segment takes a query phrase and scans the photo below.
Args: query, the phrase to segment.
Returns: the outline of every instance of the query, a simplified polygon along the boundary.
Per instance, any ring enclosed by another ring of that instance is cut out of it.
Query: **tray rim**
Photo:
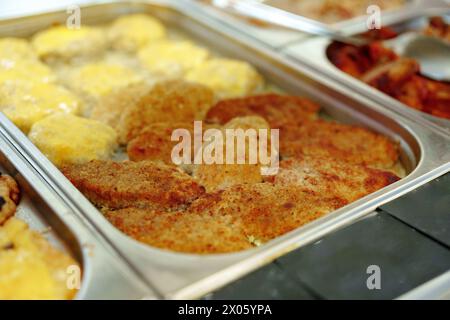
[[[55,183],[55,176],[51,173],[56,170],[59,172],[41,153],[33,149],[34,145],[30,142],[24,141],[22,137],[17,144],[21,146],[21,151],[26,154],[30,162],[37,168],[41,170],[42,174],[54,183]],[[411,189],[415,187],[418,187],[417,182],[421,184],[425,183],[437,175],[437,172],[446,172],[450,169],[448,161],[446,164],[438,163],[434,163],[435,166],[432,170],[425,167],[426,173],[417,173],[417,170],[412,173],[420,175],[412,180],[406,188]],[[408,128],[412,126],[420,127],[419,125],[406,119],[400,118],[394,113],[381,109],[383,108],[379,108],[376,111],[381,113]],[[192,297],[192,291],[189,290],[189,287],[185,287],[185,291],[181,290],[177,293],[167,293],[166,295],[170,297]],[[64,187],[60,188],[62,186],[58,183],[58,193],[70,194],[73,190]],[[102,5],[115,4],[127,5],[131,1],[111,1],[108,3],[102,3]],[[2,126],[5,126],[9,132],[14,131],[14,128],[11,128],[11,124],[4,124],[8,122],[3,120]],[[201,291],[200,288],[206,289],[200,285],[200,287],[196,286],[191,286],[190,289],[195,288],[197,293]],[[281,59],[282,57],[278,53],[274,53],[273,50],[270,50],[271,55],[275,54],[277,58]],[[260,264],[264,262],[270,262],[266,259],[262,259],[259,256],[258,260]],[[294,67],[291,61],[283,61],[288,65]],[[425,128],[421,127],[421,130],[425,132],[429,132],[429,128]],[[15,131],[14,137],[16,138],[21,135]],[[367,208],[362,215],[368,214],[365,211],[371,211],[370,208]],[[150,3],[144,1],[139,3],[149,5]],[[172,253],[170,254],[182,255],[178,253]],[[247,265],[247,271],[252,268],[248,268],[248,262]],[[74,205],[79,206],[80,204],[74,203]],[[255,267],[258,267],[258,264],[254,264]],[[135,4],[135,0],[130,3]],[[286,252],[286,248],[281,251]],[[86,214],[86,212],[82,212],[82,214]],[[103,232],[99,232],[104,236]],[[141,246],[149,247],[141,244]],[[192,255],[188,255],[186,256],[192,257]],[[422,158],[421,162],[425,161]],[[97,3],[92,5],[98,5]],[[239,275],[237,272],[235,275]],[[306,73],[303,69],[302,71]],[[84,199],[88,202],[86,198]],[[359,208],[353,210],[355,211]],[[186,7],[180,6],[184,8]],[[257,48],[256,44],[254,44]],[[66,185],[67,181],[65,181]]]

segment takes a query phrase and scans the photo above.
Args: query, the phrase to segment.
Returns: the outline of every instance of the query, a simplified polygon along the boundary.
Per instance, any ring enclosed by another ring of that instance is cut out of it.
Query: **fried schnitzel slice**
[[[61,168],[64,174],[92,203],[99,207],[104,207],[115,209],[133,206],[147,208],[165,210],[172,210],[185,206],[204,193],[204,189],[188,175],[173,167],[149,161],[133,162],[129,161],[121,162],[94,160],[84,164],[71,165]]]
[[[249,184],[263,182],[263,177],[261,174],[261,166],[257,164],[203,164],[194,167],[193,172],[193,176],[197,182],[205,188],[207,192],[224,189],[231,186],[239,184]]]
[[[333,195],[319,194],[309,189],[294,185],[285,186],[268,183],[260,183],[256,184],[236,185],[224,190],[204,195],[192,203],[187,213],[203,214],[214,216],[230,216],[235,223],[239,224],[244,232],[244,236],[264,242],[275,238],[316,219],[347,204],[345,200]]]
[[[257,183],[259,184],[236,185],[223,190],[204,195],[193,202],[191,206],[186,211],[169,213],[133,208],[105,212],[106,218],[121,231],[142,242],[155,247],[176,251],[201,254],[234,252],[247,249],[286,233],[346,204],[343,200],[332,196],[316,194],[308,190],[295,186],[276,186],[270,183]]]
[[[149,92],[151,87],[149,83],[142,81],[143,82],[132,83],[124,87],[117,88],[113,90],[108,94],[99,98],[98,102],[93,106],[92,111],[89,117],[90,118],[107,124],[116,130],[120,119],[125,110],[138,103],[142,96]]]
[[[285,157],[306,155],[327,157],[343,161],[354,164],[359,164],[382,169],[390,169],[397,163],[399,155],[398,145],[387,137],[364,128],[360,127],[321,120],[306,122],[299,126],[294,126],[284,127],[280,132],[280,154]]]
[[[13,216],[16,210],[16,207],[19,202],[20,196],[20,191],[18,186],[15,180],[11,177],[7,175],[2,175],[0,172],[0,225],[1,225],[12,216]]]
[[[292,159],[281,161],[278,175],[266,178],[265,183],[242,184],[229,187],[202,195],[197,199],[184,211],[170,212],[131,208],[104,212],[107,219],[123,232],[142,242],[159,248],[192,253],[222,253],[244,250],[282,235],[398,180],[394,174],[358,165],[353,165],[324,158],[303,157],[298,159]]]
[[[153,123],[160,122],[190,122],[203,119],[207,111],[214,102],[214,95],[213,91],[205,86],[180,80],[170,80],[161,82],[155,84],[152,89],[141,98],[138,103],[126,109],[120,119],[118,124],[119,142],[125,144],[138,135],[144,128]]]
[[[241,98],[222,100],[215,104],[208,112],[205,120],[209,122],[224,124],[232,119],[236,117],[251,116],[260,116],[267,120],[271,127],[276,129],[286,125],[297,125],[306,120],[313,120],[317,118],[317,114],[320,108],[318,105],[308,99],[299,97],[282,95],[270,93]]]
[[[258,156],[258,149],[250,150],[250,138],[245,138],[245,163],[240,164],[237,162],[238,152],[238,145],[233,143],[234,149],[234,163],[227,163],[224,158],[222,164],[214,163],[205,163],[195,166],[193,170],[193,176],[200,184],[206,188],[207,192],[223,189],[232,185],[254,183],[262,182],[261,167]],[[259,116],[244,116],[234,118],[225,124],[222,128],[223,135],[225,140],[223,147],[223,157],[225,157],[227,151],[226,144],[226,129],[241,129],[243,130],[254,129],[256,134],[254,141],[255,145],[259,142],[258,129],[270,130],[269,125],[265,119]],[[249,163],[250,153],[257,153],[252,155],[256,158],[256,163]],[[270,139],[270,132],[266,136]],[[270,146],[270,141],[266,145]],[[267,153],[270,154],[269,148]]]
[[[185,129],[189,131],[192,137],[193,133],[193,123],[181,122],[158,122],[149,125],[138,135],[129,142],[127,146],[127,153],[130,160],[135,161],[141,161],[145,160],[160,161],[167,164],[173,164],[171,154],[174,147],[179,141],[171,141],[171,136],[175,129]]]
[[[112,211],[105,211],[104,215],[113,225],[126,234],[139,241],[149,245],[163,249],[189,253],[198,253],[203,254],[233,252],[248,249],[252,247],[239,224],[233,222],[231,216],[218,216],[191,214],[184,212],[170,212],[152,211],[144,209],[129,208]]]
[[[277,175],[273,176],[267,176],[265,180],[275,184],[284,186],[295,185],[308,189],[318,194],[327,195],[334,195],[350,203],[399,180],[395,174],[385,171],[370,168],[360,165],[354,165],[328,158],[309,157],[305,156],[300,158],[284,160],[280,161],[280,168]]]
[[[157,122],[149,125],[142,130],[143,131],[130,141],[127,146],[127,153],[130,160],[135,161],[141,161],[145,160],[160,161],[166,164],[170,165],[174,164],[172,157],[171,158],[173,147],[181,141],[172,141],[171,138],[173,131],[179,129],[185,129],[189,131],[192,141],[196,138],[195,135],[196,134],[201,136],[203,132],[218,125],[202,124],[202,132],[194,132],[194,122]],[[194,145],[195,144],[191,143],[191,161],[195,154]]]

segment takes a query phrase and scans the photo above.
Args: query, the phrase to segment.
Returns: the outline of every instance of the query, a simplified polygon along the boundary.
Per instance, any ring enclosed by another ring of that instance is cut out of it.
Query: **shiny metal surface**
[[[424,11],[430,10],[439,10],[439,8],[448,8],[448,3],[444,0],[408,0],[405,5],[397,9],[386,11],[381,11],[381,16],[383,25],[390,25],[414,18],[420,17]],[[315,22],[325,27],[335,30],[347,35],[350,35],[367,31],[367,16],[360,16],[345,20],[332,24],[328,24],[317,21]],[[266,5],[265,6],[267,10],[276,8]],[[287,14],[296,15],[292,13],[286,12]],[[262,1],[263,5],[268,1]]]
[[[72,256],[78,263],[82,270],[82,278],[81,287],[75,299],[139,299],[147,296],[153,292],[134,272],[131,268],[120,259],[116,252],[106,245],[104,240],[93,233],[89,225],[79,216],[75,215],[48,184],[45,178],[39,175],[26,158],[22,152],[18,151],[15,144],[5,130],[4,125],[8,120],[0,112],[0,172],[8,174],[15,178],[21,189],[22,197],[15,216],[27,222],[31,229],[39,231],[45,231],[45,236],[52,245]]]
[[[150,247],[131,239],[112,226],[101,214],[17,128],[4,117],[0,118],[1,131],[16,148],[28,163],[80,220],[85,222],[123,262],[130,266],[146,285],[156,289],[146,297],[162,296],[168,298],[197,298],[267,263],[289,251],[314,241],[369,214],[377,207],[421,185],[450,170],[450,140],[444,133],[424,126],[413,120],[406,119],[364,97],[355,94],[346,87],[331,81],[311,68],[309,64],[294,61],[247,36],[204,14],[201,9],[185,1],[175,1],[173,9],[144,2],[134,2],[121,2],[83,7],[82,12],[85,22],[98,22],[108,21],[122,14],[133,12],[144,12],[155,15],[168,26],[182,30],[200,43],[205,44],[224,55],[249,61],[255,65],[270,82],[290,93],[309,97],[322,105],[328,115],[342,122],[362,125],[387,135],[398,141],[401,148],[401,160],[408,173],[407,177],[398,182],[255,249],[237,253],[204,256],[171,252]],[[65,11],[0,22],[0,34],[10,34],[20,22],[27,21],[27,27],[22,34],[29,34],[56,21],[62,21],[65,17]],[[121,291],[121,283],[110,283],[110,290]]]
[[[356,93],[361,94],[393,111],[398,113],[405,117],[419,121],[424,125],[445,132],[450,133],[450,120],[433,116],[411,108],[351,76],[346,74],[334,66],[329,60],[326,55],[327,48],[331,42],[330,38],[322,37],[312,39],[294,44],[285,48],[283,52],[290,58],[302,64],[307,64],[317,73],[321,73],[324,77],[328,77],[332,81],[338,82]],[[428,17],[437,14],[433,11],[431,12],[424,12],[423,16],[406,21],[392,26],[396,31],[400,32],[412,30],[418,30],[422,28],[426,25]],[[449,17],[450,13],[450,9],[438,12],[445,17]]]
[[[227,0],[229,1],[213,1],[213,4],[218,7],[225,10],[229,10],[242,16],[257,19],[260,21],[271,24],[306,33],[311,35],[326,36],[339,41],[355,45],[362,45],[366,43],[366,41],[357,37],[349,36],[340,33],[340,31],[335,30],[324,24],[308,18],[293,14],[277,8],[266,5],[258,1]]]
[[[438,300],[450,300],[450,270],[440,276],[424,284],[409,292],[404,294],[397,298],[399,300],[431,300],[429,299]]]

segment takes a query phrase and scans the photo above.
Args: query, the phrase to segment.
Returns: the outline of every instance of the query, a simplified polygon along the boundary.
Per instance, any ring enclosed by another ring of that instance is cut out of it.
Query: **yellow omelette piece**
[[[107,48],[108,44],[104,31],[100,28],[95,27],[83,26],[78,29],[70,29],[65,25],[61,25],[52,27],[37,33],[32,39],[32,44],[38,56],[45,61],[49,62],[55,59],[66,61],[76,57],[91,57],[102,53]]]
[[[262,89],[263,85],[263,79],[253,66],[243,61],[219,58],[211,59],[199,65],[186,74],[186,80],[203,84],[211,88],[220,99],[245,96],[256,92]]]
[[[0,299],[72,299],[77,291],[69,289],[66,282],[68,277],[67,268],[70,266],[77,266],[77,263],[69,256],[55,249],[38,233],[29,229],[26,223],[21,220],[14,218],[10,218],[0,229]]]
[[[88,64],[74,70],[69,75],[67,84],[80,94],[84,94],[96,99],[100,98],[113,90],[128,86],[128,85],[142,81],[142,77],[130,68],[117,64],[104,62]]]
[[[7,60],[26,59],[37,60],[37,56],[33,49],[31,45],[27,40],[19,38],[8,37],[6,38],[0,38],[0,60]]]
[[[60,166],[64,164],[77,163],[82,163],[97,159],[109,159],[117,145],[117,135],[114,129],[103,123],[95,120],[78,117],[73,115],[59,113],[61,114],[55,114],[35,123],[32,127],[29,134],[30,139],[55,165]]]
[[[166,30],[162,23],[153,17],[143,14],[134,14],[121,17],[115,20],[108,31],[108,37],[114,49],[130,52],[134,52],[156,40],[163,39],[166,35]]]
[[[15,59],[0,59],[0,83],[4,82],[8,80],[23,80],[40,82],[49,83],[55,82],[56,76],[49,67],[37,60],[29,59],[22,59],[19,58]]]
[[[153,74],[170,77],[179,77],[184,75],[188,71],[200,65],[209,57],[209,51],[188,41],[177,41],[163,40],[161,41],[155,42],[147,46],[138,52],[138,57],[142,65]]]
[[[25,133],[28,133],[32,125],[36,122],[54,113],[66,113],[75,114],[79,113],[82,103],[78,97],[63,87],[52,84],[17,80],[18,81],[5,81],[0,84],[0,110]]]

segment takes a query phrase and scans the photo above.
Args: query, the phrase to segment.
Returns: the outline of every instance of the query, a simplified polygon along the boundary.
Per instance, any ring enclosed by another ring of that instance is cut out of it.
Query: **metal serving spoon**
[[[349,36],[333,30],[326,25],[322,23],[275,8],[256,1],[222,0],[215,0],[211,2],[218,8],[232,10],[233,12],[246,17],[254,18],[267,23],[280,26],[313,35],[325,36],[338,41],[349,44],[359,46],[369,43],[369,40],[356,36]],[[414,59],[421,65],[421,73],[429,78],[441,81],[450,81],[450,44],[443,41],[438,38],[423,35],[418,33],[410,32],[401,35],[397,37],[383,42],[386,47],[390,48],[400,56],[409,57]]]
[[[438,38],[411,32],[409,33],[405,33],[393,39],[382,42],[384,43],[382,44],[391,49],[399,55],[405,57],[414,58],[420,65],[420,72],[427,77],[433,79],[440,81],[450,81],[450,44]]]

